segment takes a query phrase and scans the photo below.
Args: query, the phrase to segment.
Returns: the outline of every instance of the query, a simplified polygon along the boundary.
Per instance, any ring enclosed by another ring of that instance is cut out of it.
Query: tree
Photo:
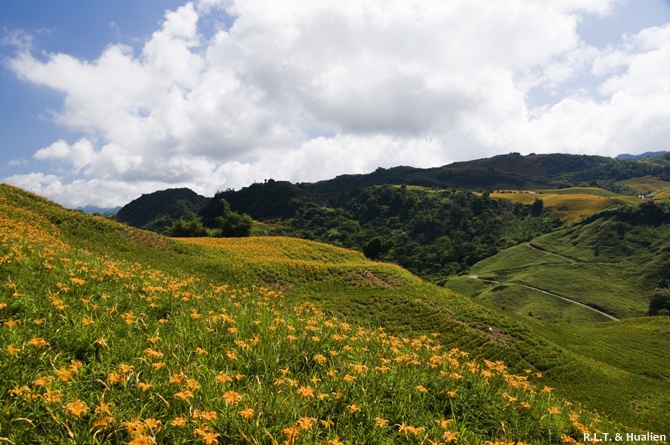
[[[220,236],[225,237],[246,237],[250,236],[253,220],[248,214],[242,214],[232,211],[229,204],[225,199],[221,199],[221,204],[223,208],[222,216],[216,218]]]
[[[499,282],[499,288],[504,288],[504,283],[507,279],[509,273],[505,270],[501,270],[496,273],[496,277],[498,282]]]
[[[203,237],[208,236],[207,229],[204,227],[200,218],[191,220],[187,220],[180,218],[173,223],[171,227],[167,231],[167,235],[173,237]]]
[[[661,315],[670,311],[670,289],[666,288],[656,288],[652,293],[650,297],[649,310],[648,315]]]
[[[532,216],[537,217],[541,215],[543,210],[544,203],[542,199],[535,198],[534,202],[531,206],[530,213]]]
[[[381,236],[376,236],[364,243],[362,247],[364,255],[368,258],[374,260],[378,258],[382,255],[389,252],[394,246],[394,242],[385,238]]]

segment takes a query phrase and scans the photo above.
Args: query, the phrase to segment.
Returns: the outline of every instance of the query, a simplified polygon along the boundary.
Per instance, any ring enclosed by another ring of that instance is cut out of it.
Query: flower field
[[[641,201],[636,197],[618,195],[598,188],[568,188],[559,190],[547,190],[530,193],[519,191],[508,191],[497,193],[492,193],[490,197],[507,199],[517,202],[528,204],[532,203],[536,199],[542,199],[547,210],[562,221],[569,225],[573,224],[583,217],[591,215],[606,209],[626,204],[636,205]]]
[[[262,444],[343,444],[366,443],[466,444],[575,443],[586,433],[609,427],[606,421],[557,397],[538,372],[510,373],[503,362],[483,360],[442,341],[439,335],[399,336],[375,326],[359,326],[325,313],[314,304],[288,304],[280,290],[253,283],[242,284],[243,269],[228,280],[223,272],[218,280],[205,280],[177,270],[167,271],[129,255],[124,260],[106,253],[108,246],[72,241],[83,228],[74,224],[79,220],[106,236],[125,232],[123,225],[74,213],[12,187],[1,185],[0,194],[0,443],[125,444],[237,443]],[[256,261],[256,267],[282,267],[278,279],[295,269],[299,280],[309,280],[311,267],[337,271],[338,262],[364,262],[360,254],[352,252],[334,256],[311,243],[288,249],[288,239],[210,240],[208,255],[222,255],[239,270]],[[177,242],[133,234],[143,248],[161,256],[161,249],[182,249]]]

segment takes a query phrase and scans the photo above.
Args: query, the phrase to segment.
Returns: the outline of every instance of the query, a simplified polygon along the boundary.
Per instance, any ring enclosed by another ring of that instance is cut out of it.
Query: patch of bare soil
[[[481,331],[483,332],[493,340],[504,342],[508,342],[508,341],[512,340],[513,337],[509,335],[502,332],[499,328],[495,327],[490,327],[487,329]]]
[[[266,280],[265,285],[267,288],[276,292],[285,293],[292,289],[295,285],[288,283],[282,283],[278,281],[274,280]]]
[[[403,285],[403,281],[402,277],[396,275],[377,272],[364,269],[348,271],[345,277],[345,280],[348,284],[356,286],[373,287],[396,288]]]
[[[124,236],[129,239],[136,242],[156,247],[165,247],[169,245],[169,241],[166,237],[162,236],[146,231],[140,231],[130,230],[124,232]]]

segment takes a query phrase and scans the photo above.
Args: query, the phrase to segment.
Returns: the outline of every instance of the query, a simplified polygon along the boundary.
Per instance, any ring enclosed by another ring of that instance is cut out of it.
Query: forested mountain
[[[654,178],[659,184],[670,179],[670,155],[633,160],[622,160],[599,156],[556,154],[543,155],[510,153],[489,158],[450,164],[442,167],[425,169],[402,166],[388,169],[380,168],[369,174],[339,176],[333,179],[314,183],[293,183],[269,179],[238,190],[227,189],[209,200],[187,189],[173,189],[142,196],[119,211],[118,220],[136,226],[164,233],[176,221],[200,218],[205,227],[215,228],[224,208],[250,216],[257,221],[266,222],[263,234],[300,237],[364,251],[369,257],[392,261],[422,276],[438,281],[465,270],[477,262],[509,247],[555,229],[562,223],[544,210],[541,199],[525,204],[490,198],[491,190],[518,190],[558,189],[575,186],[600,187],[620,194],[637,195],[630,178]]]
[[[670,159],[668,155],[637,160],[620,160],[602,156],[559,154],[532,154],[525,156],[515,153],[470,161],[453,163],[442,167],[423,169],[408,167],[398,167],[387,169],[379,168],[373,173],[361,175],[345,175],[312,184],[300,184],[303,188],[327,197],[336,196],[350,189],[386,184],[399,184],[414,185],[435,188],[457,188],[491,190],[510,189],[524,190],[562,188],[586,184],[596,184],[601,187],[620,193],[634,194],[634,190],[626,190],[615,182],[637,177],[653,176],[670,181]]]
[[[291,183],[287,181],[276,181],[271,179],[261,183],[255,183],[238,191],[230,189],[216,194],[214,199],[210,200],[200,213],[203,219],[204,224],[211,227],[215,226],[215,219],[220,216],[222,210],[221,199],[225,199],[229,203],[232,210],[248,214],[257,220],[280,219],[291,215],[304,203],[315,203],[321,205],[328,205],[328,200],[314,193],[308,191],[303,187]]]
[[[626,154],[622,154],[618,155],[615,159],[624,160],[630,160],[641,159],[649,157],[659,157],[664,155],[668,153],[667,151],[657,151],[655,152],[647,152],[637,155]]]
[[[368,257],[383,259],[394,262],[421,276],[436,280],[465,270],[476,262],[501,250],[561,226],[561,222],[543,210],[541,200],[529,205],[488,198],[488,194],[478,195],[470,191],[451,189],[439,191],[401,186],[382,185],[369,187],[348,194],[329,208],[313,203],[303,204],[272,233],[310,239],[364,251]]]
[[[116,215],[117,220],[132,226],[158,232],[163,232],[177,220],[181,219],[190,220],[198,217],[201,210],[212,199],[200,195],[187,188],[165,190],[143,195],[121,208]]]

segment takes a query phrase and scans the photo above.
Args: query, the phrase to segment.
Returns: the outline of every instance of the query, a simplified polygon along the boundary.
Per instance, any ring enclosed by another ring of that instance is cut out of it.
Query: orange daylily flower
[[[177,393],[175,393],[173,397],[182,400],[188,400],[186,399],[191,398],[194,396],[193,392],[192,392],[188,390],[184,390]]]
[[[443,437],[447,443],[451,442],[456,440],[457,436],[459,433],[457,432],[447,431],[443,433]]]
[[[249,408],[247,408],[237,413],[245,419],[249,419],[253,417],[255,413],[253,409]]]
[[[142,392],[146,392],[148,390],[153,387],[153,385],[145,382],[141,382],[137,384],[137,386]]]
[[[28,344],[37,348],[48,346],[49,344],[45,339],[40,337],[35,337],[37,338],[33,338],[27,342]]]
[[[308,386],[302,386],[295,392],[298,394],[303,398],[310,397],[314,398],[314,392],[312,388]]]
[[[88,412],[88,408],[85,403],[80,400],[76,400],[65,405],[65,409],[71,417],[78,417]]]
[[[227,391],[229,392],[224,393],[222,397],[227,404],[231,405],[235,405],[244,397],[238,393],[234,391]]]

